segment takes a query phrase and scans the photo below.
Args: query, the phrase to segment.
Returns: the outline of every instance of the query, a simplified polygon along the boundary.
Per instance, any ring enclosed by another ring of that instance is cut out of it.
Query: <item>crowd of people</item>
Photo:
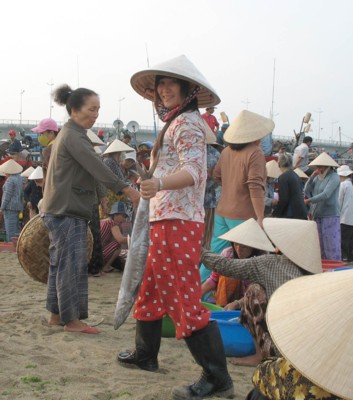
[[[69,118],[60,130],[51,118],[43,119],[34,130],[43,149],[41,164],[24,170],[14,156],[0,166],[3,181],[0,211],[8,241],[17,239],[21,230],[19,214],[27,215],[24,222],[39,214],[48,233],[50,259],[46,308],[49,312],[48,325],[63,325],[66,332],[98,334],[99,329],[84,322],[88,317],[88,276],[100,277],[123,266],[121,256],[128,252],[128,243],[140,197],[149,201],[150,240],[145,272],[137,296],[133,315],[136,320],[135,349],[118,353],[117,359],[122,367],[134,367],[153,372],[158,370],[163,317],[168,314],[174,322],[177,339],[183,339],[196,362],[203,369],[200,378],[192,384],[172,388],[172,399],[200,399],[212,395],[227,398],[234,396],[233,380],[229,374],[219,326],[201,300],[212,301],[228,310],[240,309],[240,322],[248,328],[256,343],[256,354],[243,358],[230,360],[235,364],[257,366],[249,399],[279,399],[273,387],[275,368],[287,368],[292,376],[299,373],[295,368],[301,363],[287,355],[286,347],[270,327],[280,325],[281,315],[268,319],[268,310],[278,304],[275,293],[290,282],[303,279],[313,283],[322,270],[322,260],[353,261],[353,172],[348,165],[339,166],[325,151],[309,163],[309,155],[312,137],[305,137],[292,156],[283,149],[268,163],[260,143],[274,131],[274,121],[247,110],[241,111],[231,123],[224,122],[221,126],[213,114],[220,99],[208,81],[184,55],[136,73],[131,78],[132,87],[141,96],[151,101],[164,125],[155,143],[138,151],[129,145],[131,136],[106,142],[102,130],[96,135],[91,129],[99,116],[100,98],[94,90],[83,88],[73,89],[68,85],[59,86],[53,93],[55,103],[66,108]],[[345,392],[321,380],[315,380],[312,371],[299,368],[302,379],[280,382],[282,392],[303,388],[301,398],[340,398]],[[155,165],[153,178],[138,180],[138,167]],[[89,226],[93,236],[93,252],[87,263],[87,231]],[[9,131],[14,151],[16,133]],[[314,388],[328,396],[315,397]],[[206,108],[202,115],[198,108]]]

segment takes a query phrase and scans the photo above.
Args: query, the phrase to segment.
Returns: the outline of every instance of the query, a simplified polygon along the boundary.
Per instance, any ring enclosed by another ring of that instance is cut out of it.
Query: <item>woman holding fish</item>
[[[158,355],[161,339],[162,317],[167,314],[173,319],[176,329],[176,339],[184,339],[195,360],[203,369],[200,379],[192,385],[173,388],[172,399],[199,399],[212,394],[227,397],[233,395],[233,384],[228,372],[223,346],[217,322],[209,322],[210,313],[201,303],[201,286],[199,270],[200,253],[204,227],[204,213],[203,202],[207,176],[206,159],[206,127],[197,107],[213,106],[221,102],[218,96],[203,76],[185,56],[181,56],[137,73],[131,79],[132,86],[142,96],[154,102],[158,115],[165,124],[158,137],[152,153],[152,166],[156,166],[154,177],[141,181],[140,192],[143,199],[150,200],[150,246],[144,275],[135,306],[134,315],[136,322],[135,351],[119,353],[118,359],[121,364],[127,366],[136,366],[147,371],[156,371],[158,367]]]

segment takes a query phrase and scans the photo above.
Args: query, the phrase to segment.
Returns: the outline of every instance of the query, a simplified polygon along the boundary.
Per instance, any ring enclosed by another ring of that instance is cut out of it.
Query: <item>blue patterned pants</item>
[[[3,210],[4,222],[6,234],[7,241],[10,242],[12,237],[18,237],[20,231],[19,222],[19,212],[21,211]]]
[[[49,249],[50,261],[50,266],[48,280],[47,303],[47,309],[52,313],[60,315],[61,321],[65,324],[73,320],[88,318],[88,279],[87,256],[87,223],[85,220],[71,217],[60,217],[45,215],[43,218],[44,223],[49,232],[50,245]]]

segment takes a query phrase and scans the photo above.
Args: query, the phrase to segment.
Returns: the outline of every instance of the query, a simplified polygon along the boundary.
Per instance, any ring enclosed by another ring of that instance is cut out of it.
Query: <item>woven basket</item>
[[[27,274],[36,281],[47,284],[49,269],[49,236],[41,217],[37,215],[29,221],[27,223],[23,228],[18,239],[17,246],[17,253],[20,264]],[[87,257],[89,262],[91,257],[93,248],[93,237],[89,227],[87,233]]]

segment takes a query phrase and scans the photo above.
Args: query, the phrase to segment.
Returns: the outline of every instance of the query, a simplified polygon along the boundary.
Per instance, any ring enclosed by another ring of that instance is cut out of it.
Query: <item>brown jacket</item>
[[[96,200],[96,184],[99,182],[117,193],[121,191],[127,184],[119,179],[109,168],[105,166],[100,158],[94,150],[91,142],[87,136],[86,130],[71,120],[69,120],[60,131],[53,145],[47,173],[41,210],[43,214],[62,215],[69,216],[91,220],[92,207]]]

